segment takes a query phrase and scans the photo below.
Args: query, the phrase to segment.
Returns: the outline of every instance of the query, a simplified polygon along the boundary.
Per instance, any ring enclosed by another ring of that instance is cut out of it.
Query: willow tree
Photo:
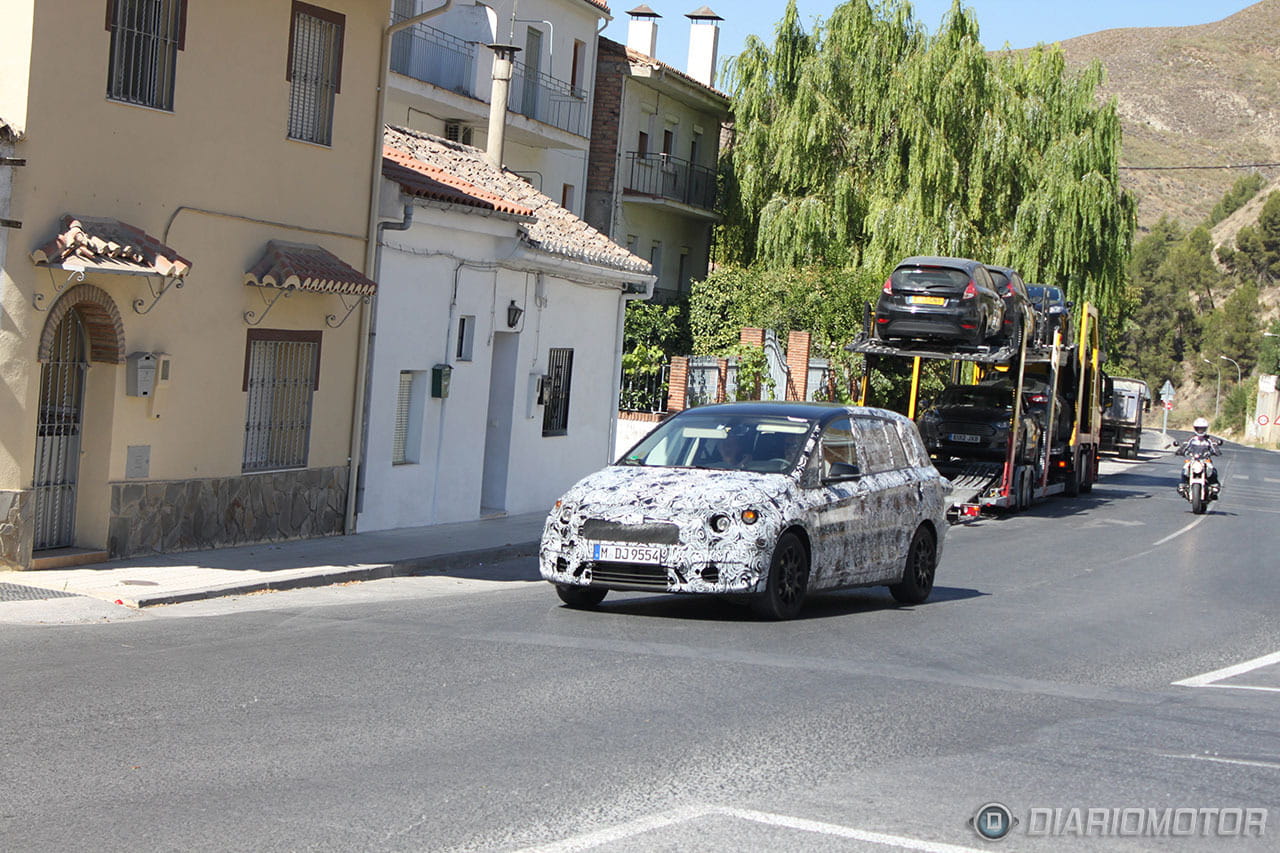
[[[991,55],[982,47],[975,15],[955,2],[935,34],[926,33],[904,0],[849,0],[806,33],[792,1],[787,6],[771,46],[754,37],[728,65],[736,134],[724,162],[727,207],[721,245],[725,261],[743,265],[860,267],[883,272],[903,256],[922,253],[969,256],[1019,267],[1027,280],[1064,284],[1073,297],[1109,303],[1120,294],[1134,223],[1134,204],[1118,183],[1120,128],[1114,105],[1098,101],[1099,65],[1072,74],[1057,48]]]

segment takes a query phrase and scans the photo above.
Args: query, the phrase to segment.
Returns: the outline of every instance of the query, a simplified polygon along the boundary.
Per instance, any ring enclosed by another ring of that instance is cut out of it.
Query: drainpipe
[[[439,6],[384,28],[379,62],[374,131],[370,167],[368,216],[366,234],[365,275],[377,282],[378,220],[387,82],[389,75],[389,61],[392,37],[399,32],[445,12],[451,8],[453,0],[446,0]],[[360,479],[364,441],[365,404],[369,365],[369,346],[372,330],[373,302],[362,307],[356,369],[356,385],[353,400],[353,413],[349,451],[348,497],[344,522],[344,534],[355,534],[356,504],[356,489]]]
[[[369,311],[368,331],[365,337],[365,350],[367,354],[361,412],[361,426],[362,440],[360,450],[362,460],[368,456],[368,431],[376,350],[377,293],[374,294]],[[400,222],[388,221],[379,222],[376,227],[377,245],[382,245],[382,236],[385,231],[408,231],[412,225],[414,214],[414,202],[406,202],[403,207],[403,217]],[[363,511],[363,501],[366,477],[366,466],[360,465],[356,472],[354,511],[357,514]],[[381,263],[381,252],[375,255],[373,280],[380,279]]]

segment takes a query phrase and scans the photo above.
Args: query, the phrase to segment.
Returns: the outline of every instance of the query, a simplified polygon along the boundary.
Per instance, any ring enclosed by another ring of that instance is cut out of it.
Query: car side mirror
[[[831,464],[826,477],[823,478],[823,483],[838,482],[858,479],[862,476],[859,467],[855,464],[840,462],[836,462]]]

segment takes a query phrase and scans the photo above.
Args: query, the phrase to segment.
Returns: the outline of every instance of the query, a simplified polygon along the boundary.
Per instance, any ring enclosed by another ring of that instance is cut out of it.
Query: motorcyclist
[[[1193,435],[1189,437],[1182,447],[1182,455],[1189,458],[1196,456],[1211,456],[1219,454],[1222,440],[1208,433],[1209,423],[1205,417],[1198,417],[1193,424]],[[1216,494],[1219,489],[1219,479],[1216,466],[1211,466],[1207,481],[1211,494]],[[1184,465],[1181,476],[1181,482],[1179,486],[1179,492],[1185,496],[1188,480],[1188,468]]]

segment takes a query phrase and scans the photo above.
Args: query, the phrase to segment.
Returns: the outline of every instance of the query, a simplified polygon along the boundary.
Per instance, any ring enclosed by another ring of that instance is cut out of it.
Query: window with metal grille
[[[392,464],[397,465],[406,464],[410,461],[406,453],[406,447],[412,408],[414,380],[414,371],[401,371],[400,376],[395,417],[392,450]]]
[[[177,53],[184,48],[186,9],[185,0],[108,0],[105,26],[110,35],[107,95],[110,99],[172,112]]]
[[[293,139],[325,145],[331,144],[335,97],[340,92],[342,56],[345,16],[295,0],[291,22],[287,79],[291,82],[288,136]]]
[[[573,356],[573,348],[552,348],[549,355],[548,386],[545,397],[543,436],[567,435]]]
[[[307,467],[313,392],[318,388],[321,332],[274,330],[249,330],[248,335],[243,389],[248,393],[247,402],[243,471],[247,472]]]

